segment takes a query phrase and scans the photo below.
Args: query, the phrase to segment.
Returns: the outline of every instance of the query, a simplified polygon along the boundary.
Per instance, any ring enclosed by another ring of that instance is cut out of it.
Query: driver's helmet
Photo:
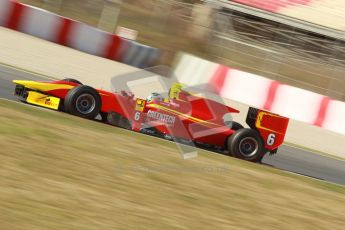
[[[150,102],[154,100],[163,101],[164,99],[162,95],[158,93],[154,92],[150,94],[146,99],[147,102]]]

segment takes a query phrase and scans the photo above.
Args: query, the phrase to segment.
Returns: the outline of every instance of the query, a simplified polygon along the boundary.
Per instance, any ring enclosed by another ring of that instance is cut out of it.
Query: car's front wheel
[[[63,79],[63,81],[68,82],[70,82],[82,85],[83,84],[79,81],[75,79],[70,78],[67,78]]]
[[[83,85],[79,85],[71,89],[67,94],[64,101],[64,105],[65,111],[71,114],[84,118],[89,119],[93,119],[100,113],[101,107],[101,98],[97,91],[91,87]]]
[[[256,162],[260,162],[265,154],[265,150],[263,141],[259,134],[256,130],[243,128],[238,130],[229,137],[227,143],[228,149],[231,155],[237,158],[238,158],[249,161]]]

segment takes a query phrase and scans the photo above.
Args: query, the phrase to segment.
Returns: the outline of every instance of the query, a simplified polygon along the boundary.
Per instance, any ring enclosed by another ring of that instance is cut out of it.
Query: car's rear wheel
[[[265,154],[265,150],[263,141],[259,134],[256,130],[243,128],[238,130],[229,137],[227,143],[228,149],[231,155],[237,158],[238,158],[249,161],[256,162],[260,162]]]
[[[236,122],[232,121],[228,122],[226,124],[226,127],[227,125],[230,129],[234,130],[238,130],[244,128],[242,125]]]
[[[67,94],[65,98],[64,105],[65,111],[74,115],[88,119],[93,119],[100,113],[101,107],[101,98],[97,91],[91,87],[83,85],[79,85],[71,89]]]

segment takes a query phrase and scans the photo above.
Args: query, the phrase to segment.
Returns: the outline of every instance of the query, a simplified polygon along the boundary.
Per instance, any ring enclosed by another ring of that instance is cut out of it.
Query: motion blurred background
[[[42,8],[88,24],[109,32],[115,33],[118,26],[128,28],[138,32],[137,41],[161,49],[162,54],[157,64],[163,64],[174,65],[175,57],[178,51],[190,53],[211,61],[216,62],[245,71],[263,76],[287,84],[315,92],[338,100],[345,101],[345,50],[344,43],[345,35],[344,31],[345,27],[345,2],[341,0],[279,0],[275,1],[243,0],[230,1],[226,0],[211,0],[207,1],[189,0],[22,0],[21,2]]]

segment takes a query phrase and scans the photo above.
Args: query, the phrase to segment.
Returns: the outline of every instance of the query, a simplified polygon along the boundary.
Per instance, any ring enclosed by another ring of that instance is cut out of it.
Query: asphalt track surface
[[[263,164],[276,168],[298,174],[334,183],[340,184],[345,186],[345,160],[341,160],[308,151],[302,149],[284,145],[279,149],[278,154],[272,156],[266,155],[263,160]],[[7,67],[0,66],[0,98],[3,98],[16,101],[17,100],[13,94],[14,85],[11,81],[15,79],[24,80],[38,80],[47,81],[47,78],[30,73]]]

